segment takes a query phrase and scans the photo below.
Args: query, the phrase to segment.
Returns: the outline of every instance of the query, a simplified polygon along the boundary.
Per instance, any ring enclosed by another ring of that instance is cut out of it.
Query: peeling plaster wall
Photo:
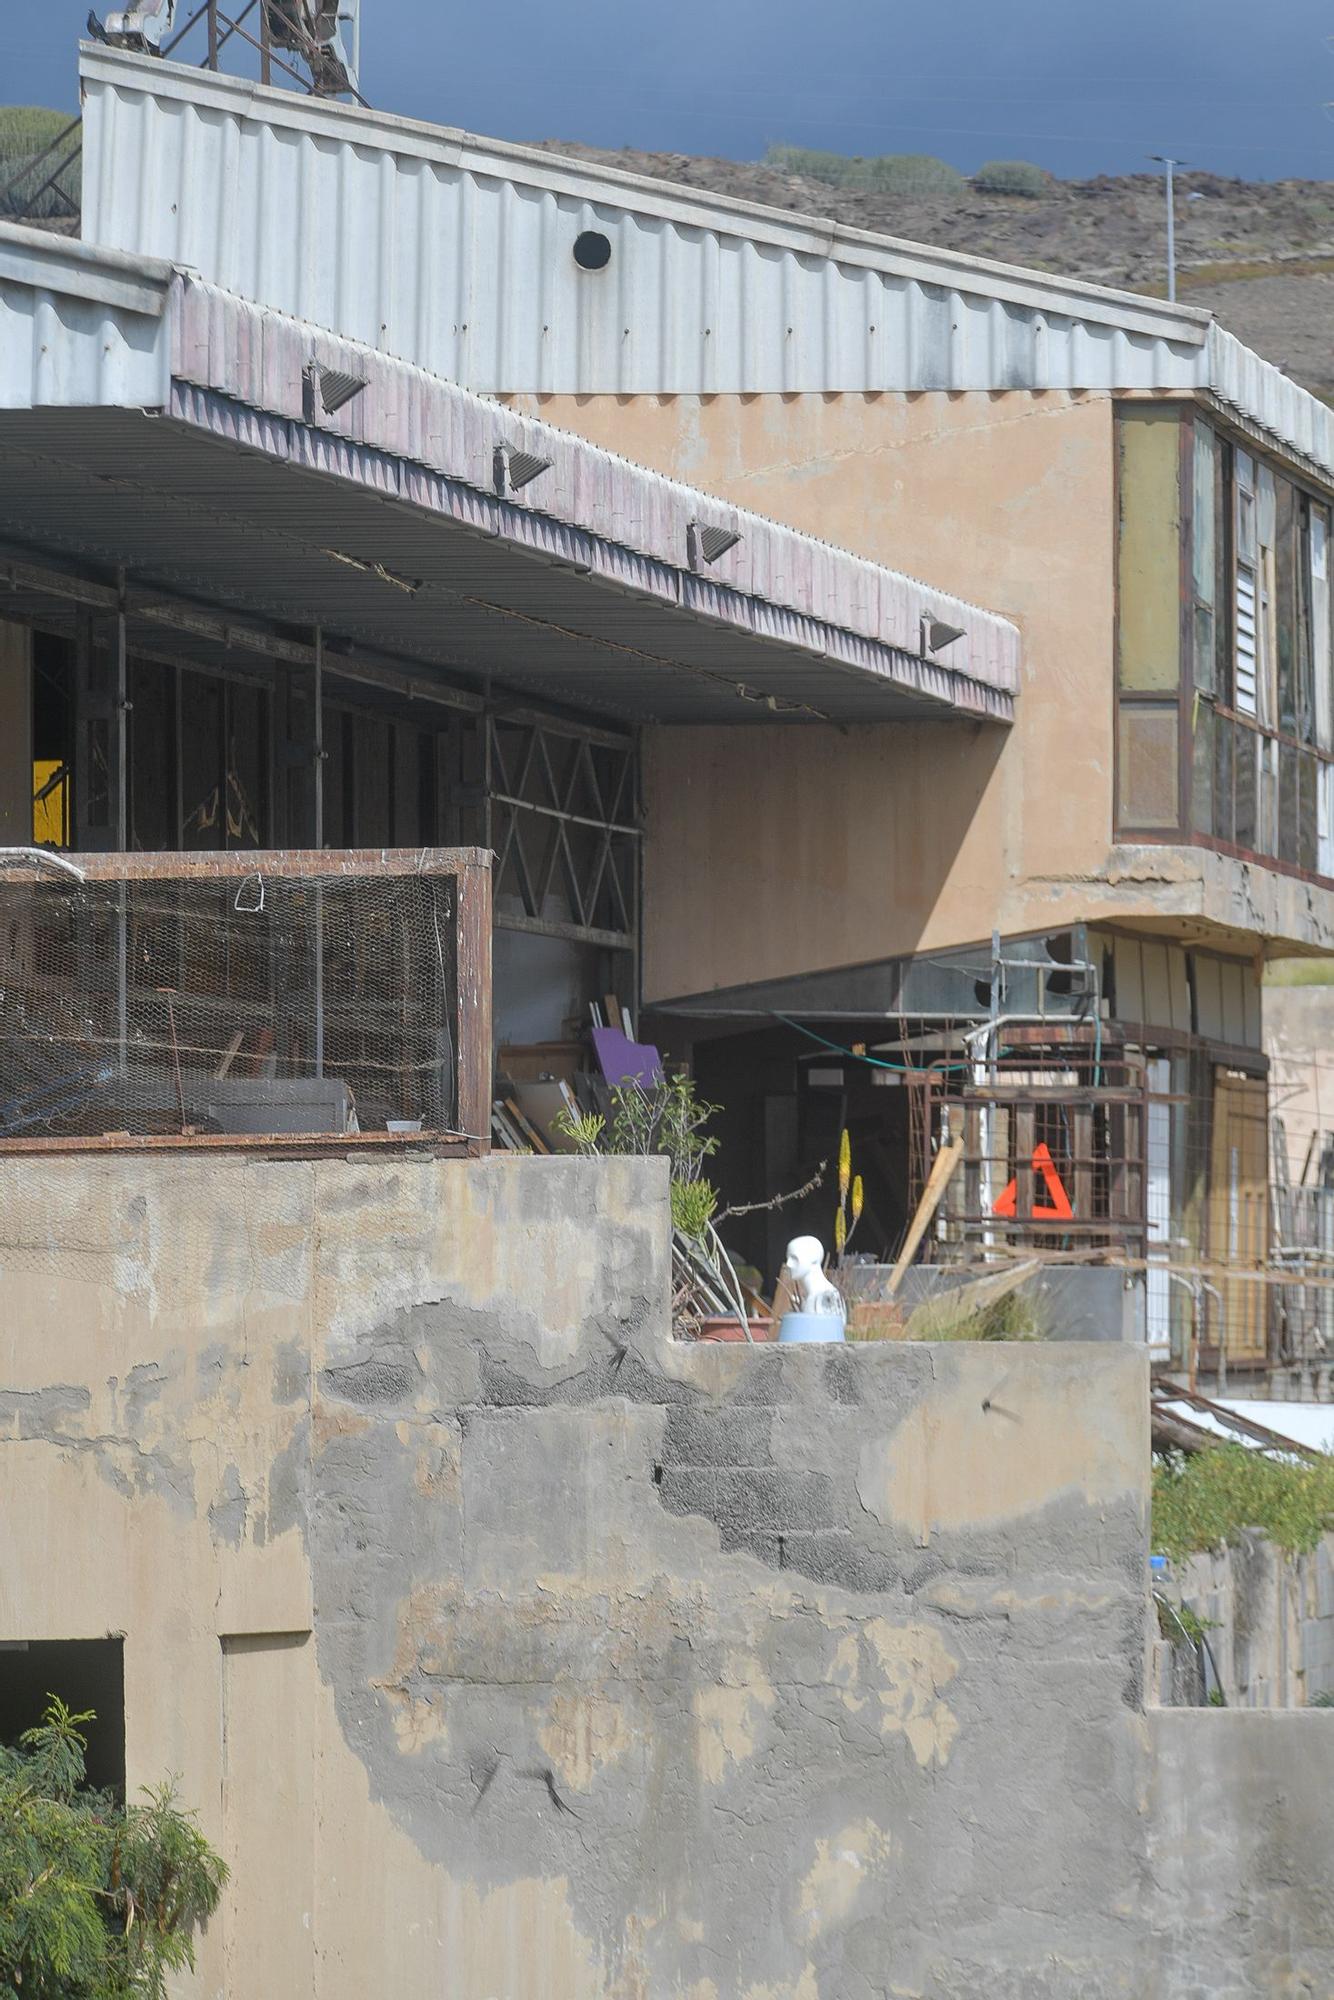
[[[827,1351],[674,1346],[667,1338],[666,1182],[662,1162],[150,1159],[0,1161],[0,1503],[8,1531],[0,1639],[124,1634],[130,1783],[174,1771],[236,1872],[192,1989],[200,1995],[438,1993],[456,2000],[976,2000],[1062,2000],[1287,1991],[1262,1981],[1217,1990],[1160,1978],[1146,1916],[1151,1769],[1143,1693],[1148,1403],[1142,1354],[1126,1346],[867,1346]]]

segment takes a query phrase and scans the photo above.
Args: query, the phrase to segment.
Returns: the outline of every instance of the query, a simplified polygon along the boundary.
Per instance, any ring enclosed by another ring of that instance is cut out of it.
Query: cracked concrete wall
[[[130,1782],[175,1772],[234,1867],[234,1885],[200,1955],[199,1995],[448,1993],[451,2000],[974,2000],[1090,2000],[1204,1990],[1159,1979],[1147,1920],[1151,1760],[1142,1696],[1148,1442],[1144,1356],[1128,1347],[874,1345],[827,1351],[675,1346],[668,1338],[664,1163],[201,1158],[0,1161],[0,1502],[15,1551],[0,1597],[0,1638],[124,1634]]]

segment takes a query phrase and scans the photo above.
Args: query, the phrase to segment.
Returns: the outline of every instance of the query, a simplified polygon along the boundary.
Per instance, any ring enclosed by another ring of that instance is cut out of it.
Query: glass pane
[[[1214,836],[1231,843],[1235,836],[1233,800],[1233,752],[1237,734],[1236,726],[1221,717],[1216,723],[1214,735]]]
[[[1121,703],[1118,752],[1118,822],[1125,828],[1169,828],[1178,825],[1178,712],[1175,704],[1143,705]]]
[[[1210,703],[1197,699],[1194,723],[1191,781],[1191,825],[1195,831],[1208,835],[1215,833],[1213,792],[1214,782],[1214,750],[1215,734],[1226,731],[1226,723],[1216,717]]]
[[[1298,721],[1297,704],[1298,672],[1298,608],[1296,598],[1299,527],[1296,489],[1285,478],[1275,477],[1276,624],[1278,655],[1278,726],[1282,731],[1296,733]]]
[[[1298,836],[1298,865],[1314,873],[1318,862],[1318,767],[1316,758],[1312,753],[1302,752],[1299,757],[1300,789]]]
[[[1257,738],[1255,732],[1242,724],[1236,724],[1234,735],[1235,811],[1234,824],[1234,840],[1239,846],[1253,850],[1257,847],[1256,790]]]
[[[163,851],[175,846],[175,674],[173,668],[132,658],[129,662],[130,847],[137,851]]]
[[[181,848],[188,850],[212,850],[224,846],[221,759],[223,727],[222,683],[192,672],[184,672],[180,682],[181,722]]]
[[[227,846],[252,849],[264,845],[267,826],[268,766],[268,698],[262,689],[235,684],[228,691],[229,724],[227,770]]]
[[[1278,859],[1295,865],[1298,858],[1298,753],[1294,745],[1281,744],[1279,750]]]

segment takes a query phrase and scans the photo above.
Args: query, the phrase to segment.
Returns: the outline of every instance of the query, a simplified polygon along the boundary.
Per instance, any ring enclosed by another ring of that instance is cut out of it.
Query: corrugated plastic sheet
[[[819,652],[951,704],[990,714],[1006,714],[1018,684],[1019,634],[1011,623],[926,585],[648,471],[570,434],[497,405],[418,369],[183,276],[174,282],[172,374],[180,384],[213,393],[210,403],[178,395],[174,412],[214,429],[233,423],[246,442],[258,442],[257,415],[291,419],[296,429],[280,446],[303,463],[337,460],[337,471],[362,483],[402,482],[403,496],[484,530],[688,606],[703,615]],[[307,369],[338,369],[365,381],[365,389],[317,429],[303,423]],[[495,449],[505,443],[552,462],[520,495],[499,503],[492,484]],[[723,528],[741,537],[707,574],[690,573],[687,534],[692,523]],[[921,620],[926,614],[959,626],[964,634],[939,661],[921,659]],[[440,477],[428,492],[422,479],[387,460]],[[219,395],[240,407],[233,420],[216,400]]]
[[[740,203],[523,148],[96,47],[81,59],[85,90],[84,217],[89,239],[185,264],[224,288],[387,351],[483,393],[727,393],[1034,388],[1171,390],[1197,386],[1208,314]],[[602,231],[613,246],[605,270],[581,271],[571,251],[582,230]]]

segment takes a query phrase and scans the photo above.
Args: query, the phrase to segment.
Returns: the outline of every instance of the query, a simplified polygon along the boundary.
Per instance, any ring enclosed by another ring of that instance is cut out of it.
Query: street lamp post
[[[1174,193],[1174,170],[1188,163],[1170,156],[1152,155],[1151,159],[1164,166],[1167,215],[1167,295],[1169,302],[1176,302],[1176,271]]]

